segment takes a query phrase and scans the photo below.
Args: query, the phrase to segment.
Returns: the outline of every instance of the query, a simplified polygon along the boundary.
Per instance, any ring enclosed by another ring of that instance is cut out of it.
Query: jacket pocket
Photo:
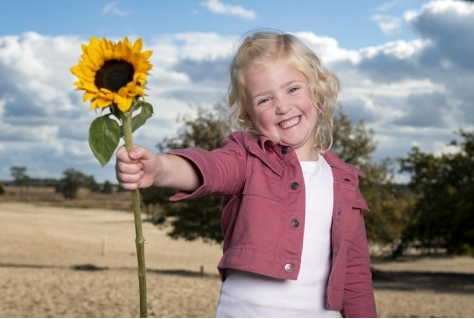
[[[272,168],[260,158],[255,156],[249,155],[247,162],[247,171],[246,180],[243,191],[243,195],[250,195],[261,196],[279,202],[281,197],[281,193],[282,177],[274,167]]]
[[[246,181],[243,192],[244,195],[249,195],[260,196],[279,202],[280,200],[281,178],[272,171],[265,167],[259,167],[253,169],[248,173],[249,175]]]
[[[337,200],[338,200],[338,215],[341,215],[341,221],[337,217],[337,221],[342,223],[342,229],[344,229],[343,240],[348,241],[350,246],[354,240],[357,230],[359,223],[360,214],[364,211],[368,210],[367,204],[365,200],[357,187],[347,184],[340,187]]]

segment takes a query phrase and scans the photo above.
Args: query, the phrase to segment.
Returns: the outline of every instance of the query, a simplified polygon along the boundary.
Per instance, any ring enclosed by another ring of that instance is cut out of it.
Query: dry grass
[[[72,200],[65,199],[61,193],[56,193],[54,187],[28,187],[22,188],[15,186],[6,186],[4,195],[0,197],[0,202],[13,202],[34,203],[38,205],[56,206],[63,207],[88,208],[100,208],[122,210],[132,210],[131,197],[129,192],[118,192],[116,187],[112,194],[103,194],[96,192],[92,192],[88,189],[80,188],[76,199]]]
[[[0,317],[138,317],[138,284],[135,252],[133,214],[108,210],[52,207],[15,203],[0,203],[0,307]],[[221,249],[219,245],[205,244],[201,241],[189,242],[171,240],[164,231],[146,222],[143,226],[146,242],[146,251],[149,316],[164,317],[206,317],[213,316],[220,285],[216,268]]]
[[[4,202],[0,206],[0,317],[138,317],[138,285],[134,239],[133,217],[131,213],[102,209],[87,209],[56,207],[26,203]],[[391,262],[374,259],[374,287],[379,316],[384,317],[471,317],[474,313],[474,258],[414,258]],[[221,247],[200,241],[190,242],[169,239],[164,230],[144,222],[146,250],[148,297],[148,317],[213,317],[219,293],[220,280],[217,274],[216,266],[221,255]]]

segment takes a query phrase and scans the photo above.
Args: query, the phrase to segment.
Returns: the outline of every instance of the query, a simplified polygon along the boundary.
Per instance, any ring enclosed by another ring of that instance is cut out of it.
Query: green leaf
[[[109,161],[118,145],[121,135],[121,129],[118,123],[114,120],[110,118],[110,114],[106,114],[106,115],[96,118],[92,123],[90,127],[89,134],[89,145],[94,155],[98,160],[102,166],[105,166]]]
[[[137,101],[135,108],[137,109],[141,108],[141,109],[140,113],[134,116],[131,121],[132,131],[133,132],[145,123],[147,119],[149,119],[153,114],[153,108],[151,104],[143,101],[139,101],[138,103]]]

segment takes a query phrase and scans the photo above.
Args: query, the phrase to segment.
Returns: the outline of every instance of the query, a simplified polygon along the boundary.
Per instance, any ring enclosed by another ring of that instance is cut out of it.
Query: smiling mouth
[[[301,116],[296,116],[298,117],[294,117],[288,120],[283,121],[277,124],[282,128],[285,129],[293,126],[299,123],[301,119]]]

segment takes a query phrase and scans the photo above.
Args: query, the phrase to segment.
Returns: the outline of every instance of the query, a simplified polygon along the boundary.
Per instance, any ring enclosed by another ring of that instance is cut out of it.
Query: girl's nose
[[[291,109],[292,107],[290,103],[289,102],[281,101],[277,103],[276,110],[277,114],[284,114],[288,113]]]

